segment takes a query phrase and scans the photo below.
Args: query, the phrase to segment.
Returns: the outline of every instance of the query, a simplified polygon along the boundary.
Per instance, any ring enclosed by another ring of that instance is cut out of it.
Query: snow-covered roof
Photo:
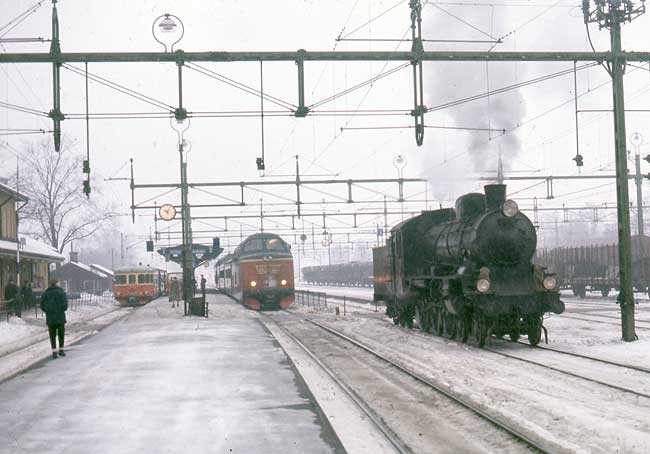
[[[90,264],[90,268],[91,268],[99,272],[108,276],[113,277],[114,275],[113,271],[100,265],[96,264]]]
[[[93,274],[99,277],[105,279],[110,277],[99,271],[94,269],[89,266],[79,262],[74,262],[70,261],[69,265],[78,267],[79,268],[83,270]]]
[[[0,192],[2,192],[11,195],[12,197],[16,198],[16,200],[25,202],[29,200],[26,197],[19,193],[14,189],[2,183],[0,183]]]
[[[65,258],[52,247],[44,243],[29,237],[21,237],[21,240],[24,240],[24,244],[21,244],[20,251],[21,256],[29,258],[43,259],[50,262],[63,262]],[[15,257],[16,253],[17,243],[12,241],[0,240],[0,255]]]

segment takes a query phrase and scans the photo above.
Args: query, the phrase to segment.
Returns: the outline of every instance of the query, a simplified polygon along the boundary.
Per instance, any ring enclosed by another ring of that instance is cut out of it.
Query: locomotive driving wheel
[[[418,325],[421,331],[426,333],[430,333],[432,328],[432,310],[422,306],[427,303],[425,303],[422,305],[416,306],[415,311],[415,318]]]
[[[467,311],[458,317],[457,327],[458,325],[458,332],[460,336],[460,340],[464,343],[468,342],[471,329],[471,316]]]
[[[446,313],[444,319],[445,330],[450,339],[455,339],[457,334],[457,318],[454,314]]]
[[[432,324],[433,332],[438,335],[443,335],[444,333],[443,310],[439,308],[434,308],[432,318],[433,322]]]
[[[527,328],[528,338],[530,345],[534,347],[538,345],[541,339],[542,329],[542,320],[540,316],[532,316],[527,319]]]
[[[473,318],[472,329],[473,335],[479,347],[483,348],[485,345],[487,337],[487,324],[484,316],[479,313],[475,313]]]

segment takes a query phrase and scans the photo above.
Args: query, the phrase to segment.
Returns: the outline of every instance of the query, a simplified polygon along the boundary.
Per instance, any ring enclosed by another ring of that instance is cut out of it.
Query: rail
[[[500,429],[509,434],[514,438],[543,454],[549,454],[556,451],[554,449],[544,446],[545,442],[534,440],[522,432],[508,421],[502,420],[498,417],[491,414],[479,405],[476,405],[465,397],[438,384],[404,366],[398,362],[375,350],[371,347],[333,328],[324,325],[316,321],[286,309],[285,312],[289,313],[304,321],[312,324],[331,334],[349,342],[402,372],[418,382],[434,390],[453,401]]]

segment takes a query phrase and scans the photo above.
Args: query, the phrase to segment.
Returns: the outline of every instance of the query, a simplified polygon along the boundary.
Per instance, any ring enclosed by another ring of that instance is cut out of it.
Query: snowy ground
[[[445,386],[449,390],[465,396],[500,418],[515,422],[523,432],[542,439],[561,447],[557,452],[581,453],[646,453],[650,444],[650,399],[639,397],[534,365],[507,358],[444,338],[428,335],[394,326],[383,317],[365,313],[346,317],[321,314],[318,318],[322,318],[333,327],[358,339],[397,361]],[[608,354],[624,356],[629,361],[647,359],[648,341],[629,344],[613,339],[614,333],[596,335],[597,342]],[[588,349],[588,344],[574,343],[589,354],[597,353]],[[594,371],[584,371],[602,375],[601,366],[593,366]],[[568,346],[572,336],[567,334],[562,348]],[[631,377],[627,383],[639,383],[640,377]],[[524,355],[535,352],[520,345]],[[614,368],[611,375],[625,373]],[[553,336],[553,347],[560,347]],[[610,345],[605,344],[610,337]]]
[[[628,363],[650,368],[650,328],[650,309],[650,301],[645,294],[635,294],[637,300],[636,313],[638,341],[630,343],[621,341],[620,312],[614,293],[605,299],[597,293],[589,293],[585,299],[574,297],[570,291],[562,291],[562,299],[566,305],[567,310],[563,315],[548,314],[544,323],[549,332],[549,345],[556,348],[615,361]],[[372,299],[372,288],[320,287],[306,285],[298,288],[308,290],[325,292],[329,295],[341,297],[345,295],[351,297]],[[367,312],[361,305],[361,310],[356,310],[356,305],[352,303],[347,306],[351,314]],[[329,310],[334,311],[334,305]],[[577,320],[582,317],[586,320]]]
[[[46,337],[46,329],[44,315],[39,308],[36,312],[33,308],[23,310],[21,318],[13,316],[8,319],[0,319],[0,357],[40,339]],[[66,317],[69,324],[83,322],[118,308],[117,302],[110,296],[105,296],[100,298],[96,297],[92,304],[83,304],[71,299],[69,303],[69,308],[66,312]]]
[[[332,315],[334,307],[330,306],[328,315],[295,304],[294,309],[324,318],[333,326],[371,345],[472,399],[501,416],[519,422],[525,430],[561,445],[569,452],[592,453],[650,453],[650,399],[636,396],[513,359],[506,358],[446,339],[396,327],[385,317],[352,308],[346,317]],[[545,324],[549,331],[549,346],[555,348],[650,369],[650,323],[650,302],[644,294],[637,295],[636,317],[638,342],[625,342],[621,340],[620,314],[615,295],[605,298],[592,294],[584,299],[575,298],[569,292],[562,295],[568,309],[564,314],[547,316]],[[650,375],[629,373],[613,366],[609,368],[586,360],[581,363],[571,357],[557,354],[556,366],[604,381],[630,387],[647,394],[650,386]],[[331,295],[361,297],[364,293],[371,298],[371,289],[322,288]],[[549,352],[531,351],[525,346],[509,345],[520,349],[516,355],[548,363]]]

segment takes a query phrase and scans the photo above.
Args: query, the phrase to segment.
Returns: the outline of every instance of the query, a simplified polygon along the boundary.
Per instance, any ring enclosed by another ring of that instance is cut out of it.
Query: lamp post
[[[399,185],[399,198],[401,209],[401,219],[404,220],[404,212],[403,205],[404,201],[403,192],[403,184],[401,180],[403,179],[403,171],[407,164],[407,160],[405,156],[399,153],[393,160],[393,166],[397,169],[398,173]]]
[[[183,289],[184,311],[185,315],[190,315],[190,309],[194,294],[194,259],[192,247],[193,242],[190,209],[188,198],[187,165],[188,154],[191,149],[191,143],[183,137],[183,133],[189,128],[189,118],[181,121],[172,118],[171,122],[172,126],[178,133],[178,144],[180,171],[182,237],[182,259]]]
[[[640,159],[640,147],[643,142],[643,137],[640,133],[636,132],[630,136],[630,141],[635,148],[635,164],[636,172],[635,177],[637,201],[637,219],[638,223],[637,232],[639,236],[644,235],[644,221],[643,208],[642,187],[643,177],[641,174]]]
[[[194,292],[194,258],[190,208],[188,200],[187,157],[192,144],[183,136],[191,124],[183,105],[182,86],[182,70],[183,62],[178,60],[178,83],[179,105],[175,110],[174,116],[171,120],[171,126],[177,133],[179,157],[180,163],[182,239],[182,259],[184,315],[190,315]],[[152,26],[152,34],[155,40],[164,46],[165,52],[174,52],[174,46],[184,37],[184,26],[180,18],[172,14],[166,13],[154,19]]]

